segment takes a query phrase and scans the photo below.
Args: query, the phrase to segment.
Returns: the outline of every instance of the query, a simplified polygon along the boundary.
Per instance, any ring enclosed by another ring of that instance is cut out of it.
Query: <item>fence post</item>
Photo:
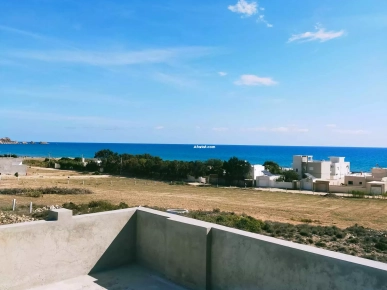
[[[16,208],[16,199],[13,199],[13,203],[12,206],[14,212]]]
[[[32,202],[30,202],[30,215],[32,212]]]

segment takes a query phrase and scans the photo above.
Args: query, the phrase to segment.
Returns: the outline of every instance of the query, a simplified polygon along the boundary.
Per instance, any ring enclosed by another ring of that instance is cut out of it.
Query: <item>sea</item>
[[[283,167],[292,167],[292,155],[312,155],[315,160],[328,160],[330,156],[336,156],[345,157],[345,160],[351,162],[351,171],[356,172],[369,172],[374,166],[387,167],[387,148],[342,147],[280,146],[238,145],[217,145],[195,144],[135,144],[131,143],[127,144],[121,143],[77,143],[49,142],[49,144],[20,144],[0,145],[0,155],[7,154],[15,154],[19,156],[38,157],[79,157],[92,158],[97,151],[104,149],[109,149],[117,153],[140,154],[148,153],[166,160],[176,160],[189,161],[200,160],[202,161],[214,158],[223,160],[227,160],[234,156],[247,161],[253,164],[261,164],[268,160],[275,161]]]

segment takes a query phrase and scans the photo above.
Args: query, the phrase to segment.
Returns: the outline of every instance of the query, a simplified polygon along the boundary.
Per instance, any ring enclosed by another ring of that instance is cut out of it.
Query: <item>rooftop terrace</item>
[[[351,290],[370,289],[387,290],[387,264],[368,260],[242,231],[145,208],[141,207],[86,215],[73,216],[71,211],[64,209],[50,211],[50,220],[0,226],[0,261],[7,261],[0,264],[0,289],[14,290],[29,289],[39,290],[54,289],[67,290],[96,289],[239,289],[288,290],[315,290],[330,289]]]

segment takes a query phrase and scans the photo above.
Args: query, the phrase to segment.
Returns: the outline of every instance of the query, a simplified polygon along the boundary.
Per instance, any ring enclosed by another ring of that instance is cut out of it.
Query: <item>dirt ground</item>
[[[33,204],[48,205],[60,205],[66,202],[86,203],[92,200],[105,200],[115,203],[124,202],[131,206],[155,206],[167,208],[185,208],[191,210],[210,210],[217,208],[223,211],[231,211],[237,213],[244,213],[263,220],[269,220],[281,222],[299,223],[305,220],[312,220],[314,224],[325,225],[334,225],[343,228],[356,224],[378,230],[385,230],[387,226],[387,200],[375,199],[333,198],[295,193],[257,191],[252,189],[201,187],[186,185],[171,185],[167,183],[156,181],[98,175],[81,174],[76,172],[37,168],[28,168],[28,176],[18,178],[11,176],[2,176],[0,183],[0,188],[25,187],[50,187],[54,186],[67,187],[82,187],[91,189],[94,193],[90,195],[44,195],[44,197],[37,198],[7,195],[0,195],[0,208],[11,206],[13,198],[17,198],[17,204],[29,204],[32,200]]]

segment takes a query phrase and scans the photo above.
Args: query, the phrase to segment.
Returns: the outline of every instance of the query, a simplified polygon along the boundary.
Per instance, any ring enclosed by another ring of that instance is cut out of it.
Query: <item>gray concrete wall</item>
[[[167,213],[144,208],[140,208],[137,212],[137,223],[136,244],[137,262],[141,265],[147,267],[160,273],[165,274],[166,248],[166,220],[171,216]]]
[[[209,256],[209,246],[207,237],[211,228],[211,224],[166,213],[145,208],[140,208],[137,212],[137,240],[136,245],[137,251],[137,262],[141,265],[157,271],[174,282],[192,289],[207,289],[208,277],[207,273],[209,265],[207,259]]]
[[[135,208],[115,211],[71,217],[61,216],[58,221],[42,221],[0,226],[0,289],[14,290],[25,289],[89,273],[130,263],[135,260]]]
[[[58,210],[50,216],[58,221],[42,221],[19,224],[0,226],[0,289],[15,290],[24,289],[116,267],[134,262],[155,270],[165,277],[190,289],[250,289],[273,290],[348,290],[387,290],[387,264],[367,260],[238,230],[140,207],[136,209],[128,209],[73,217],[64,210]]]
[[[251,289],[274,290],[353,290],[368,289],[387,290],[387,264],[372,261],[277,239],[178,216],[162,213],[140,207],[138,211],[137,237],[143,239],[137,241],[137,259],[144,265],[154,268],[153,262],[161,273],[173,281],[191,289]]]
[[[210,240],[208,236],[211,228],[210,224],[184,219],[179,219],[177,216],[176,219],[172,218],[167,220],[166,251],[166,257],[165,274],[167,278],[177,283],[190,289],[206,289],[210,282],[208,272],[210,266],[208,262],[210,255]]]
[[[367,260],[281,240],[237,230],[224,228],[212,228],[211,265],[212,289],[252,289],[275,290],[340,290],[387,289],[387,265]]]

